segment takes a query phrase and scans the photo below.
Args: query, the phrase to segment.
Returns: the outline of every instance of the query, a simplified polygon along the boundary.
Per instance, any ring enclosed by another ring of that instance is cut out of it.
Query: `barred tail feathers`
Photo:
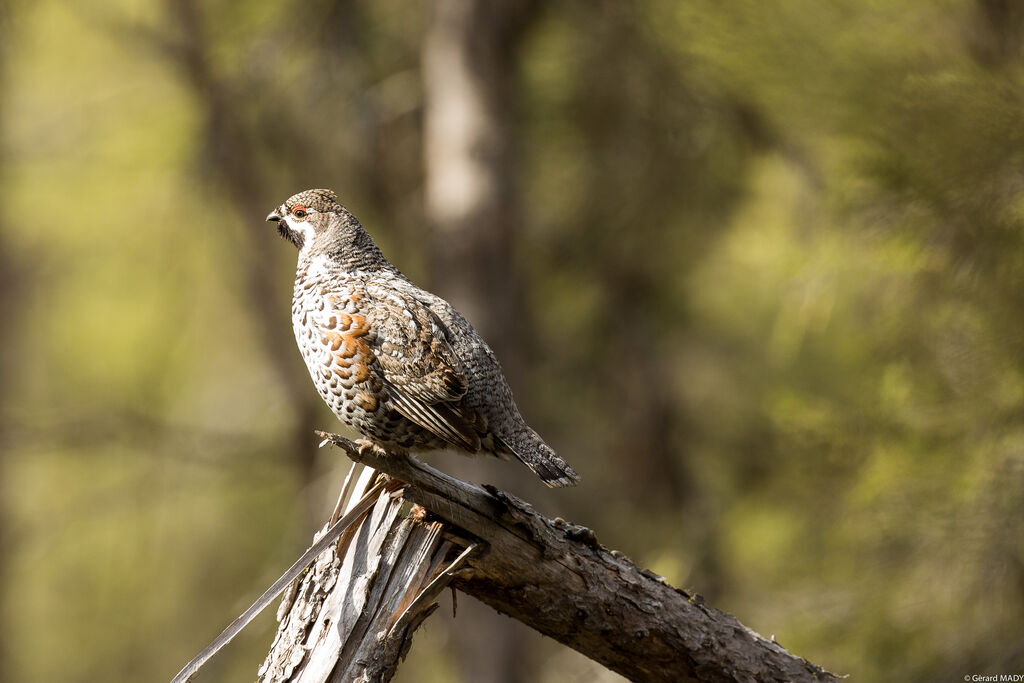
[[[575,486],[580,480],[579,475],[546,444],[534,430],[524,425],[524,429],[498,439],[505,449],[533,471],[550,487],[557,488]]]

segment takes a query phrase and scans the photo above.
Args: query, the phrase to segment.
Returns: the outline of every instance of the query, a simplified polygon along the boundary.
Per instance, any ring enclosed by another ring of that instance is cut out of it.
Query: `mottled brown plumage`
[[[333,191],[319,189],[297,193],[267,217],[277,222],[280,234],[299,248],[292,312],[296,340],[319,393],[340,419],[385,449],[408,451],[450,449],[469,454],[490,453],[502,458],[515,457],[535,471],[550,486],[573,486],[580,477],[523,421],[494,354],[463,316],[443,299],[421,289],[402,275],[385,257],[355,217],[337,202]]]

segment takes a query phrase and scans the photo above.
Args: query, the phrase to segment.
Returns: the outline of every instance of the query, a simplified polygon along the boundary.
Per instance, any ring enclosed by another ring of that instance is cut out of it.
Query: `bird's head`
[[[340,218],[342,213],[348,213],[338,202],[334,192],[327,189],[312,189],[295,194],[267,216],[266,220],[276,222],[279,234],[291,242],[302,252],[313,246],[331,231],[332,217]]]
[[[327,189],[312,189],[295,194],[267,216],[266,220],[276,222],[279,234],[299,248],[300,261],[318,256],[325,256],[350,269],[370,269],[378,267],[390,267],[373,240],[353,215],[337,201],[336,193]]]

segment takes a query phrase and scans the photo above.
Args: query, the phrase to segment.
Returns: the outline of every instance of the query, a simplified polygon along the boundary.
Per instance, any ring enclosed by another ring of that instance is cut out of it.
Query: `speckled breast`
[[[366,297],[364,279],[357,276],[341,276],[317,272],[312,267],[297,278],[293,296],[292,317],[297,344],[319,394],[340,419],[366,437],[383,445],[405,449],[435,447],[435,438],[397,413],[390,404],[382,373],[371,346],[374,341],[372,301]]]

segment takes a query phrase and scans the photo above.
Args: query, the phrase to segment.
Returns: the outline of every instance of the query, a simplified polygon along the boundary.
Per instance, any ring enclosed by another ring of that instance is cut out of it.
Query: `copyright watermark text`
[[[990,682],[1001,683],[1005,682],[1012,683],[1024,683],[1024,674],[964,674],[963,681],[971,683],[979,683]]]

